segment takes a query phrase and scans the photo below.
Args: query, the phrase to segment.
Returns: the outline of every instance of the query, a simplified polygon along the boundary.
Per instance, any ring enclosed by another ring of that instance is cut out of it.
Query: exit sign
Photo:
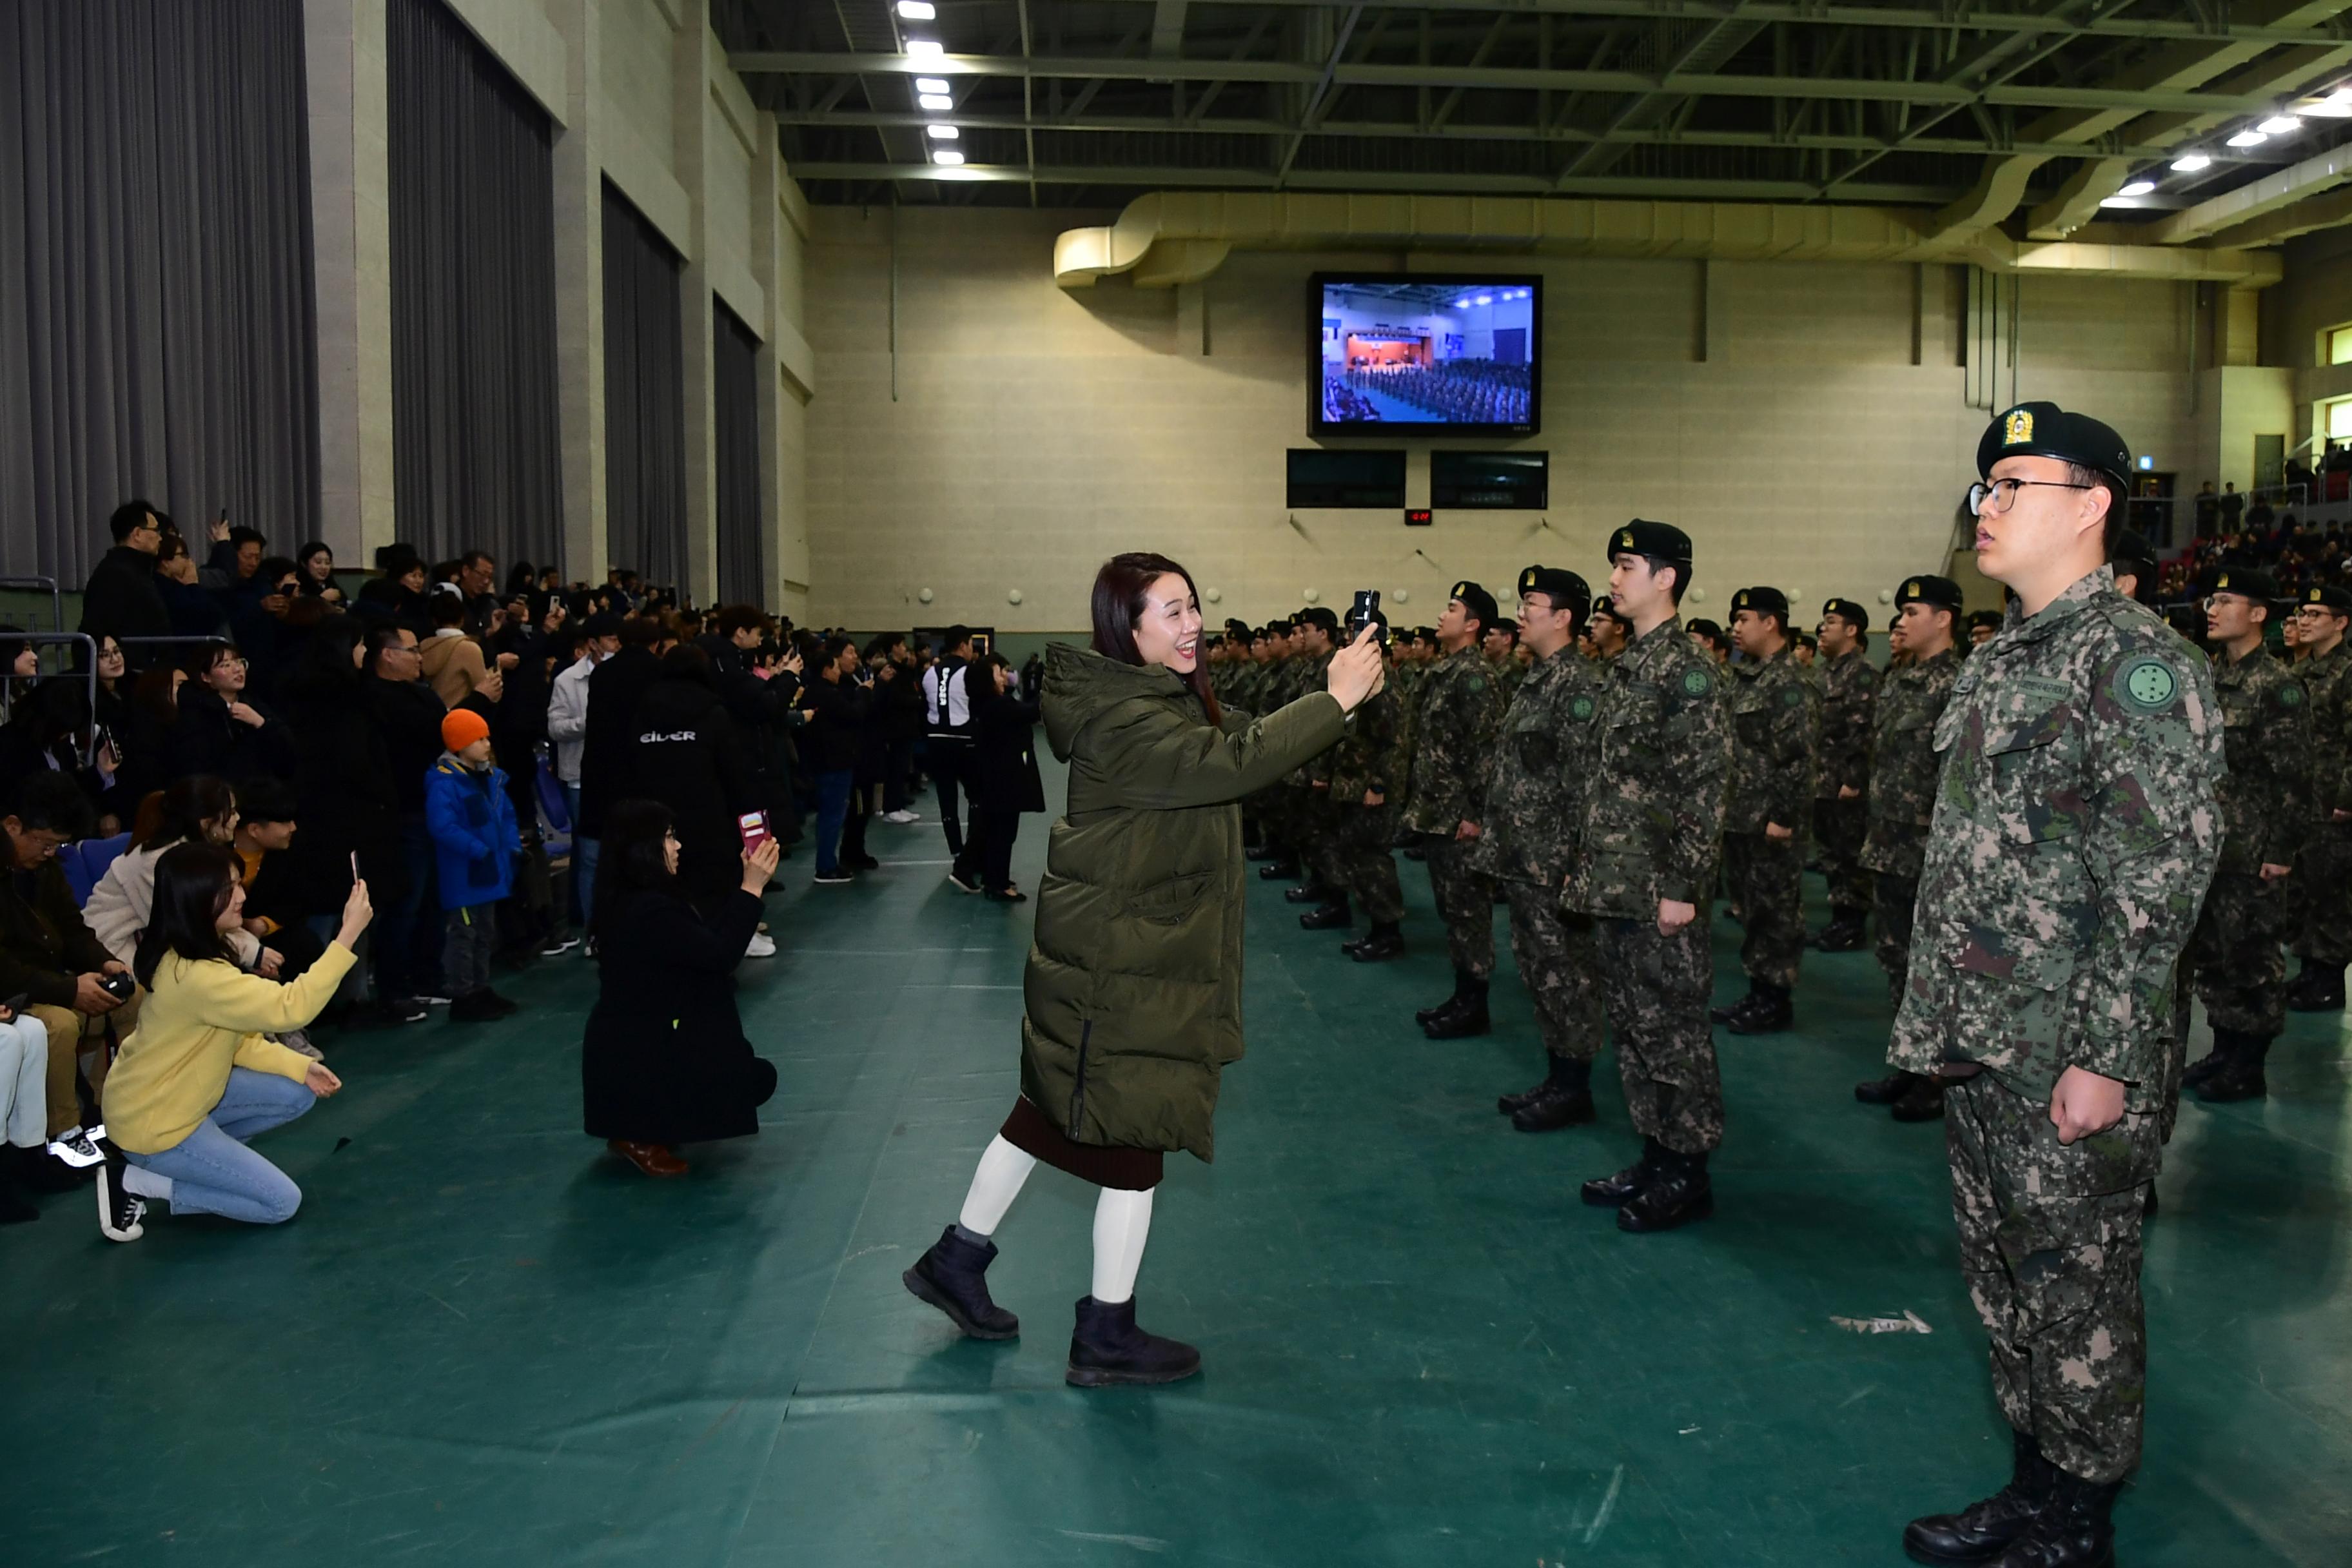
[[[1408,526],[1430,526],[1433,521],[1433,511],[1428,509],[1405,509],[1403,515],[1404,523]]]

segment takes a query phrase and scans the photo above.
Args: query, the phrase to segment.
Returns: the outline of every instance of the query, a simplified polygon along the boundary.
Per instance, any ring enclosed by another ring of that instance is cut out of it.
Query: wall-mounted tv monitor
[[[1402,448],[1376,450],[1328,450],[1318,448],[1291,448],[1286,455],[1286,505],[1292,508],[1401,510],[1405,500],[1405,453]]]
[[[1541,451],[1464,451],[1431,450],[1431,506],[1442,510],[1543,510],[1549,507],[1549,453]]]
[[[1542,280],[1535,276],[1483,274],[1318,274],[1309,282],[1318,330],[1310,384],[1310,432],[1317,436],[1527,436],[1540,429]]]

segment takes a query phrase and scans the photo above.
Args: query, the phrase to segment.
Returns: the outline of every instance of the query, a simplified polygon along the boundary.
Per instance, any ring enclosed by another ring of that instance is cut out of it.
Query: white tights
[[[1094,1261],[1091,1295],[1105,1304],[1118,1304],[1131,1299],[1149,1233],[1153,1205],[1153,1192],[1102,1188],[1093,1224]],[[980,1160],[958,1221],[965,1230],[981,1237],[992,1237],[1038,1162],[1000,1136],[992,1140]]]

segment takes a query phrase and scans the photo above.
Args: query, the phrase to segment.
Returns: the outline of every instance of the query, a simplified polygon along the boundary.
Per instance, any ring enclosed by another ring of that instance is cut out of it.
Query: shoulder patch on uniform
[[[1588,721],[1595,714],[1597,705],[1592,696],[1580,694],[1573,698],[1570,705],[1570,717],[1578,721]]]
[[[1795,707],[1801,706],[1805,700],[1804,687],[1793,684],[1784,689],[1783,701],[1785,706]]]
[[[2113,683],[2116,695],[2128,709],[2147,714],[2168,709],[2179,699],[2180,679],[2167,661],[2150,654],[2126,660],[2118,668]]]
[[[1695,698],[1706,696],[1712,689],[1713,681],[1706,671],[1694,668],[1686,671],[1682,679],[1682,689],[1688,695]]]
[[[2281,683],[2276,698],[2282,706],[2289,708],[2299,706],[2305,700],[2305,692],[2299,681],[2290,679]]]
[[[1468,678],[1465,683],[1465,689],[1470,692],[1475,693],[1484,690],[1486,683],[1484,676],[1473,676]]]

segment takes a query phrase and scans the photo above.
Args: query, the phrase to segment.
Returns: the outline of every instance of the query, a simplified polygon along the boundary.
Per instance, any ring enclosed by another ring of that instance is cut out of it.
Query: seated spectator
[[[131,994],[119,983],[110,991],[105,983],[129,970],[108,952],[85,922],[56,856],[59,847],[85,834],[89,807],[71,778],[46,773],[26,781],[0,823],[8,853],[7,875],[0,879],[0,997],[24,995],[47,1034],[45,1128],[53,1157],[78,1171],[95,1166],[102,1157],[95,1143],[106,1131],[93,1116],[86,1127],[78,1088],[79,1057],[85,1034],[124,1009]],[[101,1037],[89,1076],[94,1100],[106,1078],[106,1055]]]
[[[759,925],[762,892],[779,860],[773,841],[739,858],[739,885],[715,904],[692,899],[678,879],[681,847],[667,810],[656,803],[630,799],[615,805],[605,820],[593,928],[601,985],[584,1035],[582,1063],[584,1131],[649,1176],[681,1176],[688,1167],[676,1152],[677,1145],[753,1134],[758,1131],[757,1108],[772,1097],[778,1079],[773,1065],[755,1054],[740,1025],[732,976]]]
[[[172,630],[170,615],[158,584],[158,553],[164,537],[153,507],[145,500],[132,500],[117,508],[109,521],[112,545],[98,562],[86,584],[79,631],[95,637],[101,635],[149,637],[168,636]]]
[[[248,1223],[277,1224],[291,1217],[299,1205],[299,1188],[271,1163],[246,1146],[255,1135],[300,1116],[342,1085],[327,1067],[266,1037],[307,1027],[355,961],[353,949],[372,913],[364,881],[353,884],[334,943],[303,978],[286,985],[242,972],[226,940],[241,921],[245,898],[233,853],[212,845],[181,845],[163,857],[156,868],[153,920],[142,942],[133,973],[149,995],[104,1091],[111,1141],[122,1153],[106,1160],[98,1184],[101,1231],[114,1242],[139,1240],[147,1200],[168,1202],[173,1213],[214,1214]]]
[[[187,664],[188,679],[180,687],[169,744],[169,776],[203,773],[227,778],[291,776],[295,761],[291,737],[268,710],[249,697],[247,690],[250,664],[235,647],[214,644],[199,648]]]
[[[1012,880],[1010,862],[1022,813],[1042,813],[1047,809],[1034,747],[1034,728],[1040,719],[1037,705],[1023,697],[1013,670],[1004,658],[992,651],[973,659],[965,680],[975,737],[968,773],[972,805],[973,837],[980,844],[976,859],[985,896],[995,901],[1020,902],[1027,898]]]
[[[334,575],[334,561],[331,549],[322,542],[313,541],[303,544],[295,554],[299,578],[294,591],[301,596],[320,598],[338,605],[345,601],[345,596]]]
[[[47,1030],[38,1019],[0,1005],[0,1224],[26,1223],[39,1218],[39,1210],[31,1200],[37,1194],[79,1185],[80,1176],[47,1154],[46,1118]]]
[[[461,708],[446,716],[441,730],[445,751],[425,777],[425,816],[435,849],[440,900],[446,922],[443,965],[451,997],[449,1016],[452,1023],[489,1021],[514,1013],[520,1005],[490,989],[490,963],[497,942],[496,905],[511,892],[520,831],[505,773],[492,761],[488,725],[479,715]]]
[[[91,892],[81,911],[87,925],[110,955],[126,968],[131,965],[151,918],[155,867],[164,853],[184,843],[208,844],[220,848],[231,845],[239,824],[238,801],[229,784],[213,775],[191,774],[175,781],[161,796],[160,810],[152,831],[112,862]],[[276,979],[278,954],[264,952],[262,942],[240,930],[230,937],[239,964]]]

